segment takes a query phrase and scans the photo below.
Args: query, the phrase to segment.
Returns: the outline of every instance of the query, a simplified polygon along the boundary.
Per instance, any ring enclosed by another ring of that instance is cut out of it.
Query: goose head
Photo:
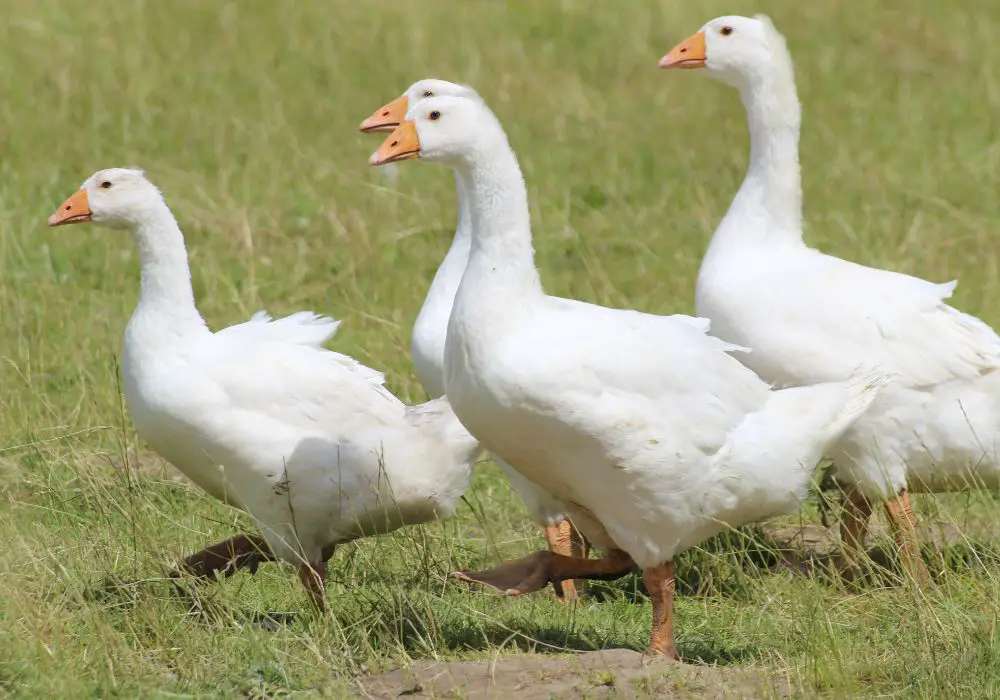
[[[499,139],[506,144],[506,138],[496,119],[480,100],[463,97],[449,96],[424,99],[410,109],[405,119],[386,139],[370,159],[370,165],[379,165],[417,158],[453,166],[460,166],[483,158]]]
[[[135,226],[152,211],[164,206],[161,193],[145,176],[142,170],[135,169],[113,168],[96,172],[52,214],[48,221],[50,227],[89,222],[113,228],[130,228]]]
[[[696,33],[673,48],[660,60],[659,67],[666,69],[704,69],[712,77],[731,86],[744,89],[771,75],[787,53],[783,39],[766,16],[758,15],[753,18],[738,16],[724,16],[711,20]]]
[[[411,107],[415,106],[425,99],[442,96],[463,97],[478,99],[478,94],[471,87],[437,79],[423,79],[413,84],[399,97],[375,111],[372,115],[361,123],[359,130],[364,133],[391,132],[403,122]]]

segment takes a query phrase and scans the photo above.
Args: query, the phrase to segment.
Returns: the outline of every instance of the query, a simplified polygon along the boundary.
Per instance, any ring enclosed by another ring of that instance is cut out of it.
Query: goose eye
[[[425,90],[422,95],[424,98],[428,98],[433,96],[433,92],[429,90]]]
[[[441,115],[440,111],[434,110],[436,111],[432,111],[429,115],[429,119],[432,121],[436,121],[440,119]]]
[[[724,36],[729,36],[733,34],[734,30],[732,26],[727,25],[720,28],[720,34]]]
[[[112,183],[106,180],[101,182],[99,186],[104,189],[109,189],[112,187]]]

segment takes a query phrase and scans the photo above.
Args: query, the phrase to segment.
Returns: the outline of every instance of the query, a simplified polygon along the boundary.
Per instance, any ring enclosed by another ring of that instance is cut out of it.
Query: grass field
[[[747,149],[744,114],[735,92],[698,76],[657,71],[658,57],[715,15],[766,11],[789,39],[804,107],[802,155],[808,241],[841,256],[938,280],[961,278],[956,305],[999,326],[1000,142],[1000,6],[993,0],[856,3],[783,0],[675,3],[646,0],[424,2],[285,0],[269,2],[7,0],[0,21],[0,171],[0,446],[0,694],[26,697],[351,696],[358,677],[425,659],[477,659],[646,645],[650,608],[636,580],[605,587],[575,605],[560,605],[548,594],[507,601],[446,582],[447,571],[536,549],[542,539],[494,467],[485,464],[455,518],[341,548],[332,563],[326,620],[311,613],[294,573],[274,566],[202,589],[198,615],[163,577],[176,557],[251,526],[246,518],[191,487],[152,455],[133,432],[116,380],[116,356],[139,288],[136,256],[127,234],[89,227],[48,230],[44,220],[93,170],[137,163],[163,189],[186,234],[200,309],[213,327],[239,322],[263,306],[275,314],[310,308],[345,320],[335,346],[386,372],[391,388],[407,401],[424,399],[407,355],[410,327],[454,226],[453,182],[444,169],[412,164],[386,174],[365,164],[380,140],[356,133],[358,122],[422,76],[474,84],[505,124],[527,178],[542,278],[550,293],[660,313],[690,312],[699,259],[744,174]],[[959,533],[955,544],[927,549],[939,585],[922,593],[880,576],[861,588],[772,566],[774,539],[750,532],[684,555],[677,620],[680,653],[692,662],[753,669],[798,696],[993,697],[1000,695],[998,505],[991,493],[919,498],[919,518]],[[291,612],[289,621],[254,623],[256,615]],[[613,681],[601,676],[580,681],[605,693]],[[695,698],[704,687],[674,688]]]

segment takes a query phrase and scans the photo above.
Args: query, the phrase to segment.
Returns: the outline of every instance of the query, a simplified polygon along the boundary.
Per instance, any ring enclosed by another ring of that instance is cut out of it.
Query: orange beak
[[[370,158],[369,163],[376,166],[416,158],[420,156],[420,144],[414,121],[404,121],[390,134],[378,149]]]
[[[391,102],[378,109],[375,113],[361,123],[359,130],[364,133],[389,132],[396,128],[404,121],[408,108],[408,99],[407,95],[402,95]]]
[[[674,68],[685,69],[693,69],[705,67],[706,61],[706,38],[703,31],[699,31],[676,46],[660,60],[659,67],[666,69]]]
[[[92,214],[86,189],[79,189],[64,202],[49,218],[48,225],[53,227],[77,223],[88,222],[92,220]]]

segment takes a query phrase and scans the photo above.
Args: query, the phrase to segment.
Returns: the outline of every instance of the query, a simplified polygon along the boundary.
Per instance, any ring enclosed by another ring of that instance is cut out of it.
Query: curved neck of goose
[[[798,147],[801,121],[801,111],[793,77],[780,70],[770,74],[758,77],[741,89],[741,97],[747,112],[751,146],[747,175],[726,216],[730,223],[743,222],[738,235],[745,240],[751,235],[757,243],[763,238],[769,242],[802,243],[802,197]],[[758,222],[757,226],[747,227],[745,222],[749,218]]]
[[[468,261],[471,243],[471,232],[472,226],[468,198],[460,175],[456,170],[455,175],[456,195],[458,212],[456,228],[450,247],[435,276],[428,294],[428,298],[447,298],[449,305],[454,297]]]
[[[456,228],[452,248],[456,248],[460,244],[467,249],[471,238],[471,218],[468,199],[461,175],[456,171],[454,174],[458,212]]]
[[[471,240],[471,222],[468,201],[460,175],[456,171],[455,176],[458,213],[458,220],[452,243],[436,272],[412,329],[411,348],[418,377],[431,396],[438,396],[444,393],[441,371],[448,322],[454,308],[456,297],[469,260]]]
[[[200,324],[205,325],[196,309],[186,248],[182,233],[173,215],[165,204],[160,202],[146,211],[133,231],[141,267],[141,284],[139,300],[139,308],[153,308],[159,311],[167,311],[171,316],[196,318]]]
[[[470,256],[463,283],[470,278],[503,284],[507,294],[519,291],[526,294],[542,294],[539,275],[534,263],[534,252],[531,238],[529,210],[525,183],[514,153],[504,138],[489,148],[482,149],[475,157],[457,170],[467,199],[471,233]]]

